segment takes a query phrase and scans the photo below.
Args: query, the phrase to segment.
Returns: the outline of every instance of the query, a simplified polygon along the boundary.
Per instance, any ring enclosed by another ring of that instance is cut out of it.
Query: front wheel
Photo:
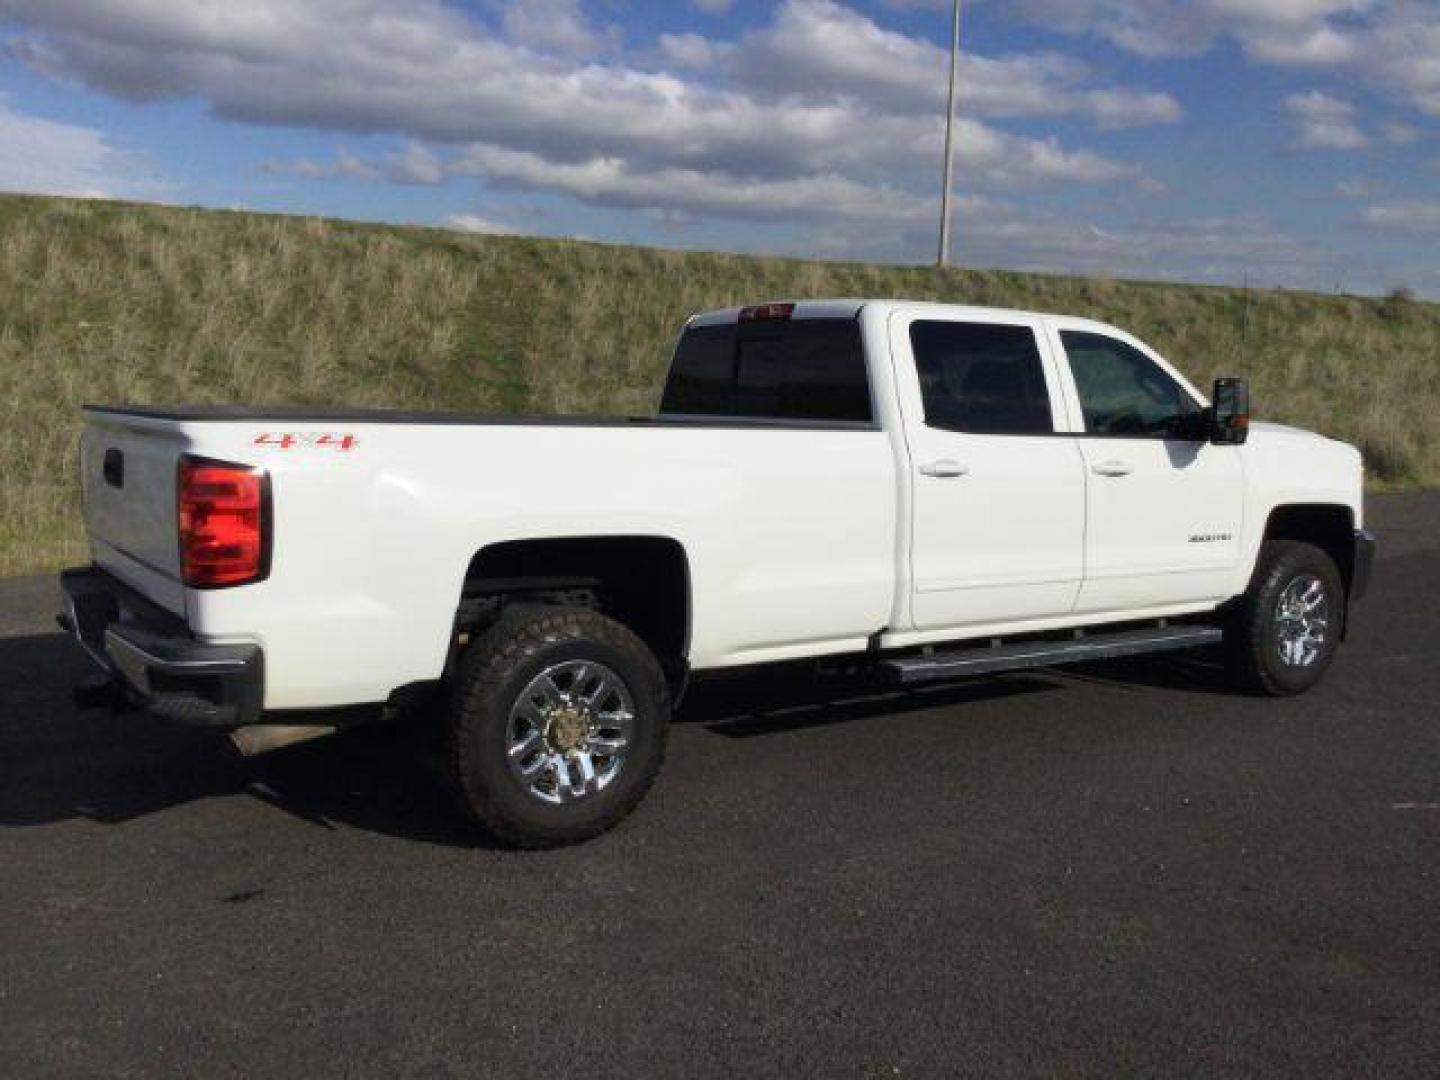
[[[1333,559],[1322,549],[1300,541],[1284,540],[1269,542],[1263,547],[1252,585],[1225,635],[1228,668],[1240,686],[1276,697],[1303,693],[1321,680],[1337,652],[1345,611],[1344,583]]]
[[[663,759],[670,716],[668,694],[661,669],[648,648],[623,625],[590,610],[553,607],[514,607],[468,647],[457,667],[450,712],[451,758],[462,808],[496,837],[519,848],[555,847],[588,839],[615,825],[633,810],[652,785]]]

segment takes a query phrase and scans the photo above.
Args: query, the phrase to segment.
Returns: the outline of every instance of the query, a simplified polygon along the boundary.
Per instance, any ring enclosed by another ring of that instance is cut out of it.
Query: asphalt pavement
[[[496,850],[466,827],[392,732],[358,732],[245,761],[221,737],[72,707],[68,688],[88,674],[86,659],[53,628],[54,584],[46,578],[0,584],[0,1077],[652,1076],[1440,1076],[1440,492],[1374,497],[1371,518],[1383,541],[1372,592],[1327,682],[1303,699],[1276,701],[1230,694],[1207,655],[1116,662],[901,694],[781,672],[701,686],[678,718],[665,771],[640,812],[614,832],[585,846],[537,855]]]

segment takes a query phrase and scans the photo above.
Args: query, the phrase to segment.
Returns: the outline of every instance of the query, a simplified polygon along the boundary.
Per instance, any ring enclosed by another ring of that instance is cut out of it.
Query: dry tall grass
[[[1115,321],[1150,341],[1204,384],[1218,373],[1250,375],[1258,413],[1359,442],[1377,479],[1387,483],[1440,482],[1440,306],[1415,302],[1207,288],[977,271],[957,272],[697,254],[233,213],[0,196],[0,465],[0,575],[43,569],[84,558],[76,501],[75,452],[79,402],[379,405],[471,411],[642,412],[651,410],[673,338],[685,315],[698,309],[773,297],[896,296],[1062,311]]]

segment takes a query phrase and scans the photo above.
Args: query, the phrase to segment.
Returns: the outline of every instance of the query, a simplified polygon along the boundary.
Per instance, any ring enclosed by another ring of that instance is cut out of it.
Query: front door
[[[1082,579],[1085,475],[1075,439],[1054,422],[1064,408],[1057,372],[1038,321],[1021,318],[956,317],[898,312],[891,322],[891,340],[912,471],[912,616],[917,631],[1024,622],[1069,614]]]
[[[1243,474],[1238,447],[1213,445],[1205,439],[1199,419],[1204,405],[1159,362],[1136,346],[1111,335],[1058,325],[1056,337],[1067,361],[1085,433],[1078,439],[1087,472],[1086,570],[1076,611],[1083,614],[1135,610],[1225,599],[1239,560],[1243,503]]]

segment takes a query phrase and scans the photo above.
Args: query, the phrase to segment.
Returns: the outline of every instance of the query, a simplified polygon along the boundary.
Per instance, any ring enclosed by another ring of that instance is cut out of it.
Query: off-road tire
[[[466,647],[454,668],[449,698],[448,749],[452,776],[461,810],[504,845],[532,849],[564,846],[591,839],[622,821],[647,794],[664,760],[670,717],[669,694],[661,668],[647,646],[625,626],[592,610],[550,606],[508,606],[495,623]],[[531,679],[554,663],[581,659],[601,662],[623,679],[634,701],[634,735],[623,768],[609,786],[573,802],[550,805],[535,799],[511,774],[506,758],[510,710]]]
[[[1317,684],[1326,672],[1338,648],[1345,616],[1346,595],[1342,577],[1333,559],[1321,548],[1298,540],[1280,539],[1264,543],[1249,589],[1226,626],[1224,641],[1227,671],[1233,685],[1242,690],[1278,697],[1300,694]],[[1286,588],[1302,576],[1312,575],[1322,583],[1328,604],[1328,624],[1319,655],[1305,667],[1288,664],[1280,657],[1277,612]]]

